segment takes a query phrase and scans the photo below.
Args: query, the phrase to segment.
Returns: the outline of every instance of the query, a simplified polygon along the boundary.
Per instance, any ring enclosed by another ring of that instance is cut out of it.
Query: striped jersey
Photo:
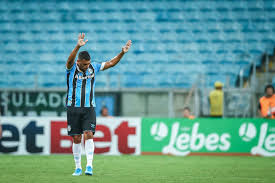
[[[78,107],[91,107],[91,106],[95,107],[94,91],[95,85],[96,74],[104,68],[105,62],[101,63],[92,62],[89,66],[86,72],[82,72],[79,68],[77,64],[75,62],[71,69],[66,69],[67,71],[67,97],[66,102],[67,106]]]

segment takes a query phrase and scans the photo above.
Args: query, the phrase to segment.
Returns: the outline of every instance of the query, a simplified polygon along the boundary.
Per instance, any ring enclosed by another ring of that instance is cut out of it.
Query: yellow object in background
[[[223,91],[221,90],[214,89],[216,90],[211,91],[209,96],[210,100],[210,115],[213,116],[222,116],[223,114]],[[215,82],[215,86],[216,88],[216,84]]]

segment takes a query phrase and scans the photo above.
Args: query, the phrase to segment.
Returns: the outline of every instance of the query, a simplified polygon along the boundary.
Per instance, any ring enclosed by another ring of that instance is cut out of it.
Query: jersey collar
[[[84,73],[83,71],[81,71],[77,63],[76,66],[76,67],[79,72]],[[86,73],[87,72],[85,72],[85,73]]]

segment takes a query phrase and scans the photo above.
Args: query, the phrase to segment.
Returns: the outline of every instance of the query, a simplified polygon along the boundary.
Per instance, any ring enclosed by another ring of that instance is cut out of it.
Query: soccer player
[[[118,55],[109,61],[100,63],[95,62],[91,63],[91,59],[89,53],[86,51],[81,51],[78,56],[76,63],[75,62],[76,55],[80,48],[86,44],[89,40],[84,40],[85,34],[81,33],[78,37],[78,41],[76,46],[71,53],[68,59],[66,64],[67,74],[67,124],[68,135],[72,136],[73,140],[73,144],[72,149],[76,168],[74,173],[71,175],[78,176],[82,174],[81,161],[81,144],[82,134],[84,134],[85,144],[85,148],[87,163],[85,174],[88,175],[93,175],[93,166],[92,164],[94,151],[94,147],[93,136],[95,132],[96,126],[95,102],[94,93],[96,74],[100,71],[108,69],[116,65],[121,59],[125,53],[127,53],[131,46],[131,40],[129,40]]]

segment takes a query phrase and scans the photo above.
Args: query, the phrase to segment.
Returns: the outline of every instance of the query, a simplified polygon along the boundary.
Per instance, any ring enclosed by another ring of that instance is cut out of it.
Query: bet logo
[[[256,135],[256,128],[254,124],[252,123],[244,123],[240,126],[239,131],[239,135],[242,139],[243,140],[247,142],[252,140]]]
[[[160,141],[166,137],[168,133],[168,128],[165,123],[161,122],[155,122],[152,126],[150,131],[151,135],[155,140]]]

